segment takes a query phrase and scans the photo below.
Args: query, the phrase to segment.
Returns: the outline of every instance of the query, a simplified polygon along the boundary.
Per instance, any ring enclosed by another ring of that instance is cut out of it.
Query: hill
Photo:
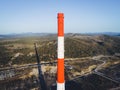
[[[38,48],[38,53],[39,51],[40,59],[43,61],[52,61],[57,59],[57,35],[55,34],[46,34],[42,35],[25,37],[9,38],[5,38],[0,40],[0,62],[1,68],[3,64],[6,65],[11,64],[9,65],[20,64],[31,63],[36,62],[35,52],[34,49],[34,45],[33,45],[36,41]],[[75,58],[92,56],[99,55],[112,55],[116,53],[120,53],[120,37],[115,36],[101,35],[94,35],[76,34],[70,33],[65,35],[65,58]]]

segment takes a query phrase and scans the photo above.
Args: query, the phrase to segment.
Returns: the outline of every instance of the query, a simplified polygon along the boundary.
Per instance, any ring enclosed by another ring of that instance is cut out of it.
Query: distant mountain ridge
[[[104,35],[115,36],[119,36],[120,34],[120,32],[99,32],[97,33],[86,33],[84,34],[93,35]]]
[[[42,36],[46,36],[51,34],[53,33],[21,33],[19,34],[12,34],[0,35],[0,38],[13,38],[26,37],[31,37]]]
[[[13,38],[26,37],[30,37],[33,36],[31,37],[40,36],[44,36],[55,35],[55,33],[35,33],[29,32],[27,33],[13,34],[2,34],[1,33],[0,38]],[[103,35],[116,36],[120,36],[120,32],[102,32],[100,33],[66,33],[66,35]]]

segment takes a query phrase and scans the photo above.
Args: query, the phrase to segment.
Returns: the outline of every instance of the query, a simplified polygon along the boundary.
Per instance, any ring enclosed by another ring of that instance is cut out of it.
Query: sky
[[[57,33],[57,13],[61,12],[64,13],[65,27],[65,33],[85,33],[104,32],[120,32],[120,0],[0,0],[0,34],[4,34],[21,33],[31,32],[34,33]]]

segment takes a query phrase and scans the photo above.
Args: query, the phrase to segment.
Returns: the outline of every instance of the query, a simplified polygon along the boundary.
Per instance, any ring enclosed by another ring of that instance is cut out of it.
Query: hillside
[[[72,36],[65,39],[65,51],[66,57],[80,57],[93,56],[101,54],[105,55],[119,53],[120,51],[120,39],[119,37],[115,37],[104,35],[90,35],[92,36],[88,35],[72,35]]]
[[[7,38],[3,39],[3,37],[0,41],[0,63],[1,67],[4,65],[10,65],[19,64],[32,63],[36,62],[35,52],[34,49],[34,45],[33,45],[36,41],[37,45],[39,54],[42,61],[52,61],[57,59],[57,35],[53,34],[49,34],[47,35],[39,36],[23,37],[11,38]],[[92,56],[104,54],[102,55],[112,55],[116,53],[120,53],[120,37],[115,36],[99,35],[88,35],[78,34],[74,34],[70,33],[72,34],[66,34],[65,37],[65,58],[74,58]]]

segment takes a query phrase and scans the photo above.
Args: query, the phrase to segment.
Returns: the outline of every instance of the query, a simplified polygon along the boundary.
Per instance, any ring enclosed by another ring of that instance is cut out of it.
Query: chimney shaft
[[[58,59],[57,66],[57,90],[65,90],[65,86],[64,73],[64,14],[62,13],[58,13],[58,18],[57,16],[58,20],[58,52],[57,50],[58,54],[57,52]]]

